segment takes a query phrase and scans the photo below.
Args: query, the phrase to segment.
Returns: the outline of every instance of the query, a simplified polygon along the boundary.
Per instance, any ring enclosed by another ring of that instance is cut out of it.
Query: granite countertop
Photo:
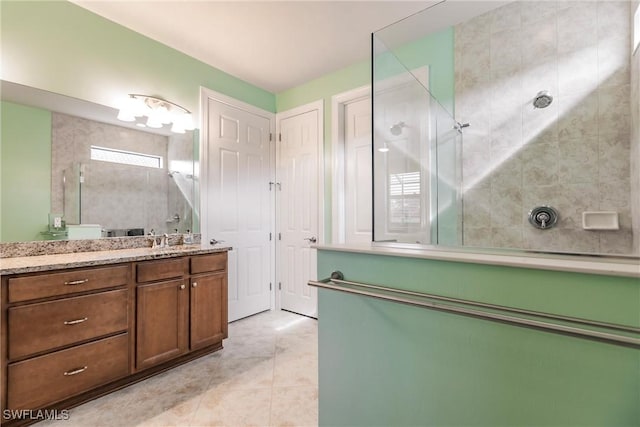
[[[195,245],[178,245],[165,248],[139,248],[95,251],[48,255],[26,256],[0,259],[0,275],[39,272],[72,268],[104,265],[128,262],[150,260],[178,257],[188,255],[198,255],[229,251],[232,247],[224,245],[208,246],[197,244]]]

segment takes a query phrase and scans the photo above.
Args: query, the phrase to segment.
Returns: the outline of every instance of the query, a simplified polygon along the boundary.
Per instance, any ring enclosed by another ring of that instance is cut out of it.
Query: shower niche
[[[632,53],[633,17],[639,1],[513,2],[442,2],[372,34],[372,58],[374,203],[374,241],[380,244],[427,247],[473,248],[585,254],[639,255],[640,251],[640,52]],[[617,226],[598,227],[582,219],[586,218],[615,217]],[[553,215],[543,210],[531,222],[528,217],[534,207],[553,207]]]

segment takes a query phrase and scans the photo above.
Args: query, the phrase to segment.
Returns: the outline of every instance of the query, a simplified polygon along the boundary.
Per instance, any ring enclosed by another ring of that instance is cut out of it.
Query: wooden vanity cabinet
[[[77,405],[195,358],[222,348],[222,340],[227,337],[227,252],[206,254],[57,271],[2,276],[1,362],[2,366],[1,385],[2,427],[33,424],[34,420],[5,419],[5,409],[17,410],[64,409]]]
[[[141,274],[141,265],[137,266],[136,339],[136,370],[142,370],[170,360],[188,352],[211,346],[221,347],[223,338],[227,337],[227,252],[217,253],[190,257],[184,264],[177,265],[175,260],[146,263]],[[175,277],[178,271],[184,271],[184,275],[179,279]]]

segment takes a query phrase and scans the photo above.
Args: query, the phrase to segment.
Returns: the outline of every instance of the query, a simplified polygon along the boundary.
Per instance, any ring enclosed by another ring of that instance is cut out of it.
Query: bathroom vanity
[[[210,249],[194,245],[158,250],[143,248],[2,259],[2,349],[1,353],[3,425],[20,425],[34,422],[29,419],[16,419],[16,415],[5,410],[65,409],[100,396],[208,353],[220,350],[227,331],[227,247]]]

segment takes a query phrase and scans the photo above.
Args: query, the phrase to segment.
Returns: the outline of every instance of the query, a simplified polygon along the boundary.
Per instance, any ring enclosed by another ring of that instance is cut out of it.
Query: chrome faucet
[[[159,247],[162,248],[168,247],[169,245],[168,238],[168,234],[166,233],[165,232],[161,238],[161,239]]]
[[[154,249],[158,247],[158,243],[156,239],[155,233],[153,229],[151,229],[148,234],[148,238],[151,240],[152,244],[151,248]]]

